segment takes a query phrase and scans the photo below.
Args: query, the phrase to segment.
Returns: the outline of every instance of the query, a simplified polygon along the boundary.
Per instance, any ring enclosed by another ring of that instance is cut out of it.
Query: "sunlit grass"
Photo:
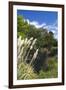
[[[32,68],[29,64],[23,63],[23,62],[18,65],[17,70],[17,79],[21,80],[22,79],[26,79],[24,80],[29,79],[38,79],[51,78],[57,78],[58,74],[58,65],[57,61],[55,57],[51,58],[48,60],[48,66],[47,70],[43,70],[41,69],[39,73],[35,73],[33,67]]]
[[[34,72],[33,68],[29,65],[25,63],[24,64],[23,62],[19,64],[17,68],[17,79],[20,79],[18,80],[23,79],[33,79],[37,78],[37,74],[35,73]]]

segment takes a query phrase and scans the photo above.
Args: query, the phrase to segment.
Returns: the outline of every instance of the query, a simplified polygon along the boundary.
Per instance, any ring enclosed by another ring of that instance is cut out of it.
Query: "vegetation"
[[[19,64],[17,70],[18,70],[17,73],[17,79],[33,79],[37,78],[37,74],[34,73],[33,68],[29,65],[23,62]]]
[[[52,32],[48,32],[48,30],[41,28],[36,28],[35,26],[28,24],[29,23],[25,20],[24,19],[22,16],[17,16],[17,35],[18,41],[17,52],[18,56],[17,54],[18,61],[17,59],[18,63],[17,61],[17,79],[36,79],[40,78],[38,79],[45,78],[56,78],[58,74],[58,68],[57,53],[57,39],[54,38],[54,34]]]

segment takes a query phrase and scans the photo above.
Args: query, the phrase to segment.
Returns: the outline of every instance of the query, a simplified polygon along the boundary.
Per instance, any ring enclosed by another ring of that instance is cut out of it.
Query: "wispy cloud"
[[[46,24],[46,23],[39,24],[37,21],[29,21],[29,19],[25,20],[29,23],[27,24],[33,25],[37,28],[41,28],[47,25]]]
[[[25,20],[29,23],[27,24],[33,25],[37,28],[41,28],[46,29],[49,31],[52,31],[54,34],[54,36],[57,40],[58,36],[58,25],[57,20],[51,25],[46,24],[45,22],[41,24],[38,23],[40,22],[34,21],[29,21],[29,19],[27,19]]]
[[[36,28],[41,28],[47,25],[45,23],[39,24],[38,22],[34,21],[33,21],[29,23],[32,25],[35,25]]]
[[[51,25],[47,25],[44,27],[42,28],[49,30],[47,31],[52,31],[54,34],[54,36],[57,40],[58,36],[58,26],[57,21],[54,21],[56,22]]]

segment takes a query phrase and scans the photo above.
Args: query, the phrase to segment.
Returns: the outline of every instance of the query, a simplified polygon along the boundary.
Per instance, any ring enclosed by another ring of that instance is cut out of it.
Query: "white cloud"
[[[57,19],[53,25],[54,26],[58,26],[58,21]]]
[[[48,30],[49,31],[57,31],[58,30],[57,26],[49,25],[44,26],[43,28]]]
[[[53,25],[48,25],[44,22],[45,23],[40,24],[36,21],[29,21],[29,19],[24,20],[28,22],[28,24],[33,25],[37,28],[43,28],[49,30],[47,31],[52,31],[54,33],[54,37],[57,38],[58,36],[58,24],[56,19],[55,23],[51,24]]]
[[[35,26],[37,28],[41,28],[45,26],[46,24],[45,23],[39,24],[39,23],[35,21],[31,21],[33,22],[30,22],[30,24]]]
[[[39,24],[37,21],[29,21],[29,19],[27,19],[25,20],[29,23],[27,24],[33,25],[37,28],[41,28],[47,25],[46,24],[46,23]]]
[[[57,40],[58,36],[58,24],[56,19],[55,23],[54,23],[51,25],[47,25],[42,28],[49,30],[47,31],[52,31],[54,34],[54,36]]]

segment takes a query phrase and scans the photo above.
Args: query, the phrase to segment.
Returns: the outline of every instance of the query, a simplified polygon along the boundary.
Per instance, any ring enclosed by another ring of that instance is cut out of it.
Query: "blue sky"
[[[42,28],[40,27],[45,28],[49,31],[51,31],[55,34],[54,35],[56,39],[58,35],[58,24],[57,26],[58,22],[57,24],[58,20],[58,13],[57,12],[49,11],[41,11],[27,10],[17,10],[17,15],[22,15],[23,16],[25,20],[28,20],[26,21],[32,25],[35,25],[37,29],[38,28]]]

